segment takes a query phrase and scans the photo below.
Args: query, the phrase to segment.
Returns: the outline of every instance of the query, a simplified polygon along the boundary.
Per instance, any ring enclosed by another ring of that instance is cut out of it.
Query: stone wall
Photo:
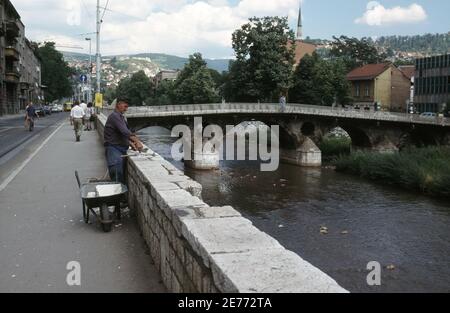
[[[136,213],[138,222],[144,238],[149,248],[152,259],[159,270],[163,281],[168,290],[172,292],[201,293],[272,293],[285,292],[289,293],[306,292],[347,292],[331,278],[292,252],[288,251],[273,238],[257,229],[251,222],[231,207],[218,207],[210,206],[201,200],[202,186],[188,177],[159,155],[150,150],[144,155],[130,155],[127,166],[130,209]],[[102,116],[99,120],[99,131],[102,131]]]

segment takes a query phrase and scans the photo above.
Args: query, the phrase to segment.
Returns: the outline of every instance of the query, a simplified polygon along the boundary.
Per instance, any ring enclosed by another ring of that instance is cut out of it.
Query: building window
[[[368,83],[365,88],[365,96],[368,97],[370,96],[370,86]]]
[[[356,97],[360,97],[360,86],[358,82],[355,86],[356,90],[355,95],[356,93]]]

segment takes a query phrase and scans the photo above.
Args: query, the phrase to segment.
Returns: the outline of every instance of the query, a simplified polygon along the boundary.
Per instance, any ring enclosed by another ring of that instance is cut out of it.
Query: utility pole
[[[100,0],[97,0],[97,32],[96,30],[97,37],[96,35],[97,42],[96,46],[97,52],[96,56],[97,58],[96,66],[97,84],[97,93],[101,93],[101,64],[100,43],[100,39],[101,23],[102,23],[100,15]]]
[[[89,41],[89,66],[88,83],[89,89],[88,102],[92,102],[93,98],[92,100],[92,40],[90,37],[85,39],[87,41]]]

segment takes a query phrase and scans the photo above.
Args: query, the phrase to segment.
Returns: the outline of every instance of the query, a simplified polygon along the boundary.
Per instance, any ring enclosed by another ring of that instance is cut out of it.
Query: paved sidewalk
[[[0,121],[4,121],[12,119],[20,118],[24,118],[25,114],[25,111],[21,111],[20,113],[11,115],[4,115],[0,116]]]
[[[106,172],[104,153],[99,137],[96,132],[83,132],[82,143],[75,143],[73,131],[69,123],[64,124],[6,188],[0,192],[0,292],[165,292],[156,269],[151,263],[151,259],[139,234],[135,221],[127,217],[113,229],[112,233],[105,234],[97,224],[87,225],[82,221],[82,211],[78,188],[74,175],[74,170],[79,170],[81,178],[103,177]],[[69,287],[66,282],[68,271],[66,267],[71,260],[81,263],[81,287]]]

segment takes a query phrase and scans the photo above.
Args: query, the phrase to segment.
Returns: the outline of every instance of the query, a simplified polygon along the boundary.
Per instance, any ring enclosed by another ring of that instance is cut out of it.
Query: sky
[[[302,2],[304,35],[313,38],[330,39],[335,35],[344,35],[358,37],[368,36],[373,37],[385,35],[410,35],[430,33],[445,33],[450,31],[450,20],[447,15],[450,10],[450,0],[380,0],[376,1],[358,0],[171,0],[100,0],[101,6],[109,8],[104,13],[102,28],[101,50],[103,55],[129,54],[154,52],[185,56],[198,52],[209,58],[232,58],[231,37],[233,32],[253,16],[288,16],[292,29],[296,29],[299,4]],[[26,36],[33,41],[55,41],[61,50],[89,53],[88,44],[84,37],[92,36],[95,51],[95,34],[84,35],[95,31],[96,0],[12,0],[26,27]],[[78,46],[84,49],[70,49],[65,46]]]

